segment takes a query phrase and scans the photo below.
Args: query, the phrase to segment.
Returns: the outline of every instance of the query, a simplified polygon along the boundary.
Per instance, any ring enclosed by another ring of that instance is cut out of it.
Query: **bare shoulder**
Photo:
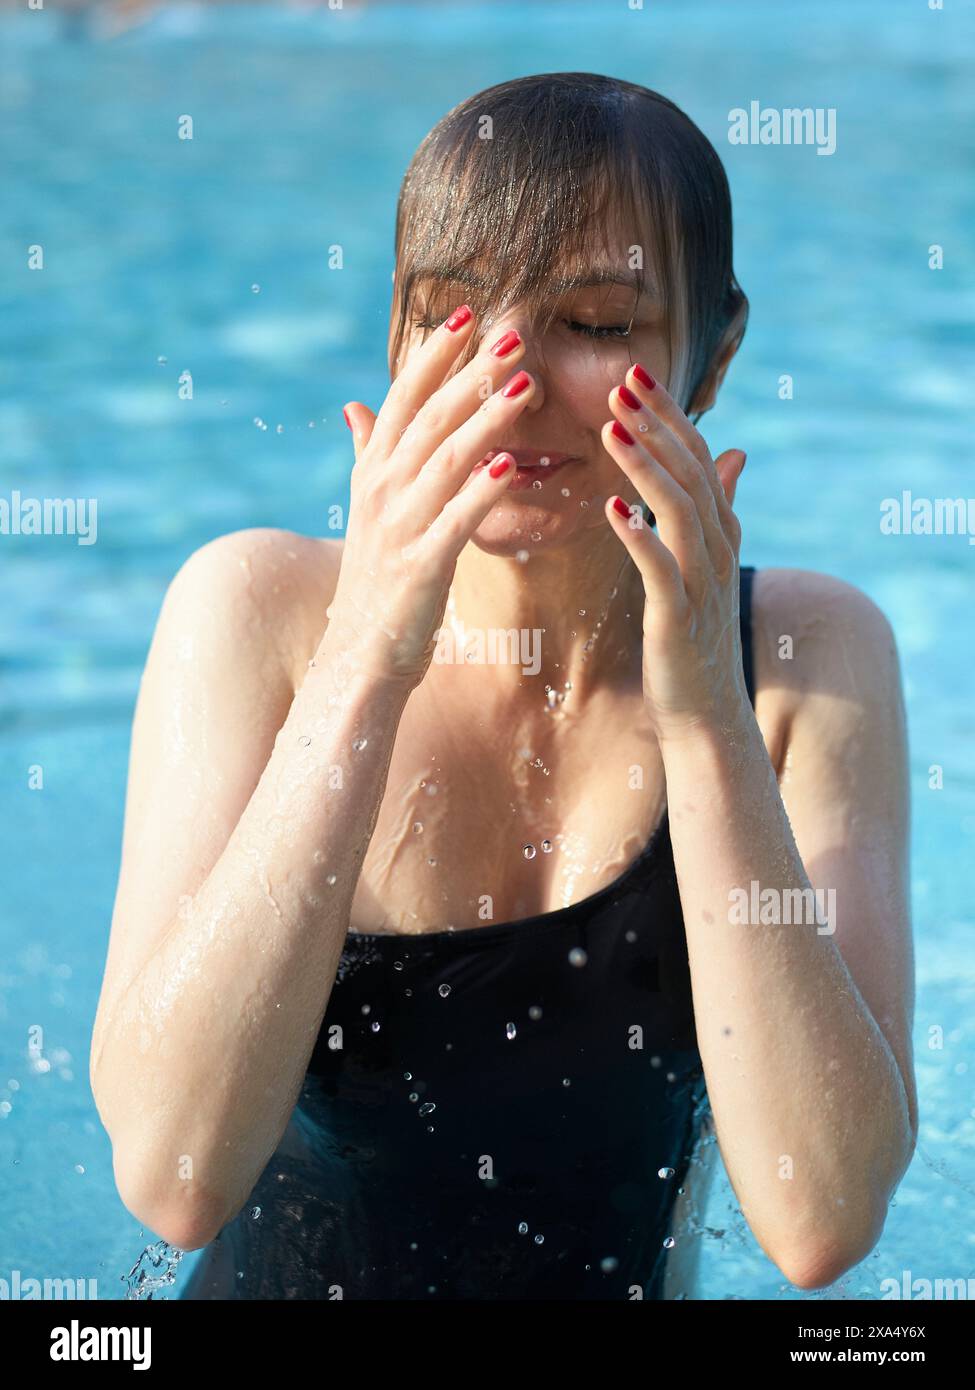
[[[753,590],[753,639],[757,688],[784,728],[786,737],[798,714],[837,726],[857,724],[866,711],[900,706],[901,680],[895,636],[888,618],[869,596],[853,584],[828,574],[798,569],[772,568],[756,571]]]
[[[327,623],[327,609],[334,594],[340,569],[343,541],[305,536],[284,529],[248,528],[223,535],[201,546],[185,561],[169,587],[164,607],[178,625],[185,611],[205,609],[209,619],[249,647],[257,646],[274,655],[297,682]]]

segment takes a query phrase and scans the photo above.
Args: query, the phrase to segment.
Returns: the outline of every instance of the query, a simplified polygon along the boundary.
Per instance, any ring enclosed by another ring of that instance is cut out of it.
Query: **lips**
[[[516,471],[506,491],[519,490],[532,487],[537,480],[542,486],[563,469],[567,463],[574,462],[574,456],[552,451],[546,451],[531,449],[499,449],[491,449],[475,466],[473,471],[476,472],[487,466],[495,456],[502,452],[510,454],[516,462]]]

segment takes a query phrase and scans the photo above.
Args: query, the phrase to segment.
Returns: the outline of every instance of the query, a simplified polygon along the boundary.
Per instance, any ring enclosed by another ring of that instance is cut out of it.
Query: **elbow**
[[[835,1283],[850,1270],[867,1258],[878,1242],[882,1233],[883,1221],[872,1225],[855,1239],[849,1231],[831,1233],[823,1231],[803,1241],[790,1243],[770,1253],[770,1257],[788,1281],[797,1288],[807,1292],[822,1289]]]
[[[175,1248],[187,1252],[202,1249],[213,1241],[227,1222],[221,1204],[200,1194],[198,1182],[177,1178],[169,1183],[151,1175],[148,1166],[143,1162],[133,1163],[129,1157],[119,1154],[117,1150],[112,1153],[116,1185],[123,1205],[144,1226]]]

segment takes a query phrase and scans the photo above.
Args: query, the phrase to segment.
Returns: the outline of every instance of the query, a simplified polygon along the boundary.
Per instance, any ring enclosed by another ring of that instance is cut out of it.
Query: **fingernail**
[[[446,320],[444,325],[450,332],[456,332],[472,318],[472,311],[468,305],[465,304],[458,307]]]
[[[634,376],[639,383],[649,390],[654,389],[656,384],[654,378],[639,364],[635,364],[632,369]]]
[[[744,451],[740,451],[742,454],[742,460],[741,467],[739,471],[743,471],[745,464],[747,460],[747,456]]]
[[[345,407],[343,407],[342,412],[346,423],[350,430],[352,429],[352,425],[348,414]]]
[[[613,507],[620,515],[628,519],[631,514],[628,505],[617,495],[613,500]]]
[[[509,330],[501,338],[496,341],[490,349],[491,353],[499,357],[504,357],[510,354],[521,342],[520,336],[515,330]]]
[[[633,445],[635,441],[629,433],[618,421],[614,421],[612,427],[611,432],[618,440],[627,445]]]
[[[619,397],[626,407],[632,410],[637,411],[642,409],[642,404],[633,392],[624,384],[619,386],[618,391]]]
[[[496,479],[506,473],[512,465],[513,460],[511,456],[506,453],[497,457],[490,465],[488,471],[491,477]]]
[[[519,371],[503,389],[501,394],[506,398],[513,398],[519,395],[530,385],[531,379],[527,372]]]

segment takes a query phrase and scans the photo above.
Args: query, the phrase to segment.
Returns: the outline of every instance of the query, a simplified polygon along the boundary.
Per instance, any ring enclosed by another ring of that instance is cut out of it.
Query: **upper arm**
[[[857,588],[829,576],[794,570],[772,570],[759,575],[764,636],[759,645],[759,681],[777,686],[788,714],[779,789],[811,887],[835,894],[835,941],[854,982],[890,1046],[903,1078],[912,1128],[916,1133],[917,1107],[912,1054],[914,975],[910,914],[910,799],[907,732],[898,654],[891,626],[879,608]]]
[[[95,1030],[96,1038],[114,999],[132,980],[219,859],[265,767],[295,692],[295,653],[308,638],[301,626],[308,623],[306,547],[317,543],[269,530],[250,530],[224,536],[195,552],[176,575],[165,596],[139,689],[132,731],[121,863],[106,967]],[[324,629],[328,595],[320,608],[320,629]]]

